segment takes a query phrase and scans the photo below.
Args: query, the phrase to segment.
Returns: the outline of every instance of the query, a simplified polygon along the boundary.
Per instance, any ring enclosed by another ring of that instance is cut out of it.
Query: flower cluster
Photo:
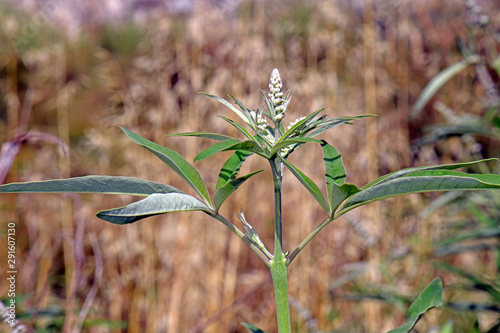
[[[270,79],[269,88],[270,92],[269,93],[269,97],[274,108],[275,114],[275,121],[281,121],[284,117],[284,113],[288,104],[288,102],[284,97],[282,89],[282,83],[278,69],[275,68],[272,72]]]
[[[250,111],[250,114],[252,118],[255,122],[259,130],[264,131],[269,127],[269,125],[267,121],[262,115],[262,111]]]

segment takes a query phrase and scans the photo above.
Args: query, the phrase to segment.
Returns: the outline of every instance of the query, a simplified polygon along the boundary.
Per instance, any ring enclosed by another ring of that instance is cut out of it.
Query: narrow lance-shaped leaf
[[[331,211],[330,216],[333,216],[337,209],[343,201],[359,192],[360,190],[356,185],[347,183],[340,185],[333,183],[329,189],[331,192],[331,199],[330,203]]]
[[[224,149],[226,151],[232,150],[249,152],[250,153],[255,153],[267,159],[269,159],[269,157],[259,144],[257,142],[248,140],[243,142],[236,143]]]
[[[122,128],[126,135],[135,142],[153,153],[158,157],[187,182],[204,200],[211,208],[212,205],[208,191],[204,182],[197,170],[190,164],[178,153],[172,150],[159,145],[144,138],[124,128]]]
[[[439,306],[443,304],[442,295],[442,282],[440,278],[435,278],[422,292],[412,304],[409,309],[408,318],[406,322],[401,326],[395,329],[389,331],[388,333],[409,333],[418,321],[426,312],[435,307]]]
[[[228,183],[230,181],[236,179],[239,171],[243,163],[249,156],[253,155],[253,153],[241,151],[237,151],[229,157],[224,164],[221,169],[219,173],[216,185],[216,190]]]
[[[242,325],[244,326],[253,333],[267,333],[257,327],[251,324],[243,322]]]
[[[242,119],[249,125],[251,125],[248,119],[245,114],[236,108],[236,107],[226,100],[217,96],[212,95],[205,93],[202,92],[201,95],[202,94],[216,100],[221,103],[227,107]]]
[[[306,188],[316,200],[325,211],[328,215],[331,213],[329,205],[317,185],[313,181],[297,168],[292,164],[285,159],[277,155],[284,164],[292,173]]]
[[[467,271],[450,264],[443,262],[435,262],[432,264],[441,270],[445,270],[461,277],[469,281],[468,285],[467,290],[475,290],[487,293],[492,299],[496,304],[500,304],[500,291],[498,287],[498,283],[495,281],[490,281],[479,274],[472,272]]]
[[[170,137],[198,137],[211,139],[220,141],[224,141],[230,139],[236,139],[230,136],[215,133],[207,132],[187,132],[183,133],[179,133],[167,135]]]
[[[322,108],[310,114],[304,118],[300,120],[288,129],[279,139],[276,143],[279,143],[285,140],[286,140],[294,134],[298,128],[299,128],[312,119],[318,114],[324,110],[326,108]]]
[[[496,189],[500,188],[500,175],[490,174],[469,174],[460,172],[445,170],[428,170],[424,171],[418,171],[411,173],[399,178],[392,179],[363,190],[350,197],[340,211],[339,215],[365,204],[382,199],[406,194],[437,191],[464,190],[489,189]]]
[[[182,193],[155,193],[146,198],[123,207],[109,210],[100,211],[97,215],[97,217],[109,222],[117,224],[129,224],[151,216],[163,214],[171,212],[190,211],[203,211],[209,214],[212,214],[211,209],[206,205],[195,197]]]
[[[471,64],[475,63],[478,60],[477,57],[471,57],[455,64],[454,64],[440,72],[432,78],[423,90],[416,102],[414,107],[410,113],[410,117],[415,117],[425,106],[436,93],[440,89],[453,77],[466,68]]]
[[[308,137],[314,137],[336,126],[343,124],[351,124],[350,121],[352,120],[356,120],[368,117],[375,117],[376,115],[367,114],[367,115],[354,116],[350,116],[323,120],[316,124],[312,130],[304,135]]]
[[[229,94],[227,95],[232,98],[235,104],[241,109],[243,113],[247,118],[248,119],[246,122],[252,129],[256,130],[255,126],[251,120],[250,121],[251,117],[249,111],[250,111],[242,102],[233,96]]]
[[[234,139],[227,139],[229,140],[222,141],[215,144],[209,147],[198,154],[194,159],[195,162],[205,159],[212,156],[241,141]]]
[[[345,184],[346,174],[341,155],[333,146],[329,145],[326,141],[322,141],[322,149],[325,168],[325,175],[328,197],[332,215],[338,207],[344,200],[360,191],[354,184]]]
[[[226,184],[217,190],[214,196],[214,202],[216,210],[217,211],[225,200],[241,185],[247,180],[254,175],[265,170],[261,169],[262,170],[255,171],[244,176],[235,179],[230,181]]]
[[[29,193],[90,193],[113,194],[124,194],[142,196],[146,196],[155,193],[184,193],[172,186],[155,182],[129,177],[119,177],[94,175],[92,176],[77,177],[66,179],[60,179],[22,183],[13,183],[0,186],[0,193],[18,193],[22,192]]]
[[[249,139],[249,140],[257,142],[257,139],[252,135],[244,128],[240,125],[234,121],[226,117],[218,115],[220,116],[217,116],[227,122],[234,127]]]
[[[304,137],[302,138],[294,138],[282,141],[278,143],[278,142],[274,145],[270,151],[269,156],[271,157],[278,153],[280,150],[286,147],[296,144],[303,144],[309,142],[317,143],[321,144],[322,141],[316,139]]]
[[[480,163],[494,161],[498,161],[498,158],[489,158],[491,159],[486,159],[469,162],[463,163],[449,164],[433,166],[427,166],[408,168],[396,171],[382,176],[366,185],[361,188],[366,189],[379,184],[389,181],[393,179],[402,177],[417,171],[434,170],[455,170],[460,168],[467,167]]]

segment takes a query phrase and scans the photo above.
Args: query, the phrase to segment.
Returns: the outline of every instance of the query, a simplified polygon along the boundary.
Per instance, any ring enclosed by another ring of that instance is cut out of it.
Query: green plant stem
[[[288,266],[285,254],[284,255],[282,244],[282,216],[281,193],[282,176],[281,171],[281,161],[277,159],[272,159],[270,162],[273,176],[275,199],[275,219],[274,223],[275,231],[275,250],[274,255],[271,261],[270,268],[274,286],[277,318],[278,332],[281,333],[290,333],[291,331],[289,305],[287,284],[288,286]]]
[[[282,213],[281,194],[281,186],[282,182],[281,171],[281,162],[277,159],[270,160],[273,177],[274,188],[275,200],[275,207],[274,230],[274,242],[275,240],[274,249],[275,249],[274,254],[276,256],[283,252],[282,241],[282,218],[281,211]]]
[[[288,267],[286,259],[283,254],[279,255],[279,256],[275,254],[270,266],[273,282],[275,295],[277,319],[278,333],[291,333],[290,314],[288,296],[288,287],[287,289],[288,281]]]

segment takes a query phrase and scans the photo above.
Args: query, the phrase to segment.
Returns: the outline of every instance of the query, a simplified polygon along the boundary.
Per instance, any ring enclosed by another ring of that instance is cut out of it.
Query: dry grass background
[[[33,16],[7,6],[1,11],[0,82],[0,142],[18,136],[23,115],[30,114],[26,129],[56,135],[69,145],[67,156],[55,145],[38,141],[24,145],[6,181],[25,181],[95,174],[130,176],[168,183],[188,191],[183,182],[156,158],[127,139],[116,126],[123,126],[178,151],[190,161],[209,141],[167,138],[167,134],[188,131],[208,131],[233,134],[216,115],[232,115],[217,103],[196,93],[201,91],[220,96],[230,93],[252,108],[262,106],[259,88],[267,89],[268,78],[274,66],[280,70],[285,89],[291,89],[293,98],[286,122],[324,106],[329,117],[375,113],[380,117],[341,127],[323,136],[343,154],[349,181],[361,186],[378,175],[412,165],[450,162],[459,144],[438,153],[430,146],[413,159],[408,146],[423,124],[438,121],[440,116],[430,108],[414,122],[408,122],[408,113],[425,84],[440,70],[461,59],[454,42],[456,36],[466,37],[468,23],[462,0],[425,1],[319,1],[273,1],[252,0],[232,9],[198,0],[191,15],[179,16],[149,12],[140,24],[85,25],[78,39],[65,37],[61,26],[45,24],[28,37]],[[199,213],[169,214],[122,227],[106,223],[93,216],[97,210],[129,204],[135,198],[110,196],[4,195],[1,200],[1,221],[17,221],[18,295],[22,295],[21,312],[33,312],[22,322],[39,329],[58,322],[68,333],[93,285],[99,287],[86,319],[128,322],[128,328],[88,327],[86,332],[243,332],[242,320],[276,333],[272,283],[263,263],[222,225]],[[375,300],[351,301],[341,298],[353,284],[346,282],[341,291],[333,288],[337,280],[359,271],[358,284],[383,287],[412,297],[438,273],[427,261],[435,229],[446,213],[438,213],[423,221],[417,213],[432,196],[410,196],[385,201],[356,211],[328,227],[306,248],[291,267],[289,284],[294,325],[296,332],[380,332],[401,325],[406,310]],[[269,174],[260,174],[244,186],[225,204],[224,213],[233,220],[240,207],[269,247],[272,240],[272,187]],[[286,248],[293,249],[322,218],[322,213],[308,193],[288,174],[284,186],[284,236]],[[470,69],[451,81],[439,94],[439,99],[459,111],[480,113],[483,93]],[[311,148],[292,158],[312,179],[322,183],[321,150]],[[427,315],[419,328],[423,332],[452,318],[467,330],[474,317],[436,309]],[[195,165],[212,188],[224,156],[218,156]],[[469,255],[453,257],[454,263],[487,270],[494,266],[494,257]],[[500,5],[494,0],[482,2],[484,12],[489,14],[493,27],[500,27]],[[267,166],[254,157],[244,167],[248,171]],[[65,317],[43,316],[45,310],[72,314]],[[7,280],[0,280],[0,295],[6,295]],[[389,260],[390,255],[411,252],[400,260]]]

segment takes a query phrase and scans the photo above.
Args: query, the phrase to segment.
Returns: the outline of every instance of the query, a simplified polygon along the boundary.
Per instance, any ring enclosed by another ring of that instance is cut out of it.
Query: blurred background
[[[251,109],[263,106],[260,89],[266,89],[272,68],[280,70],[285,90],[291,89],[292,100],[284,124],[325,106],[328,117],[372,113],[380,116],[337,127],[321,136],[342,153],[349,182],[361,186],[379,176],[405,167],[467,161],[499,156],[500,3],[496,0],[470,1],[448,0],[269,1],[259,0],[136,0],[118,1],[4,0],[0,5],[0,141],[3,145],[1,182],[30,181],[97,174],[134,177],[167,183],[191,193],[181,179],[154,156],[125,137],[119,125],[181,153],[189,161],[210,144],[209,140],[173,138],[167,134],[191,131],[206,131],[238,135],[216,115],[235,117],[225,107],[197,92],[205,92],[223,97],[230,93]],[[31,332],[203,332],[246,332],[239,322],[249,322],[271,333],[276,331],[273,288],[269,273],[258,257],[221,224],[199,212],[167,214],[122,227],[96,219],[97,210],[127,205],[137,199],[123,195],[2,195],[0,202],[0,243],[6,244],[7,222],[16,222],[18,318]],[[428,313],[415,329],[423,332],[498,332],[500,320],[500,193],[487,192],[413,195],[390,199],[355,210],[327,227],[291,265],[289,286],[293,326],[296,332],[382,332],[403,324],[410,301],[437,275],[443,279],[445,305]],[[222,213],[240,227],[235,215],[241,208],[268,248],[272,248],[273,191],[270,172],[264,172],[245,183],[223,207]],[[291,251],[324,217],[320,206],[289,172],[284,180],[284,247]],[[324,183],[320,147],[310,146],[289,157],[317,184]],[[195,164],[211,190],[227,154],[222,154]],[[269,167],[255,156],[244,164],[242,173]],[[494,162],[466,170],[479,173],[500,172]],[[434,88],[419,100],[422,90],[434,78]],[[0,296],[7,296],[8,280],[1,279]],[[2,245],[0,255],[6,259],[7,247]],[[0,331],[11,331],[1,322]],[[7,269],[2,261],[2,277]]]

